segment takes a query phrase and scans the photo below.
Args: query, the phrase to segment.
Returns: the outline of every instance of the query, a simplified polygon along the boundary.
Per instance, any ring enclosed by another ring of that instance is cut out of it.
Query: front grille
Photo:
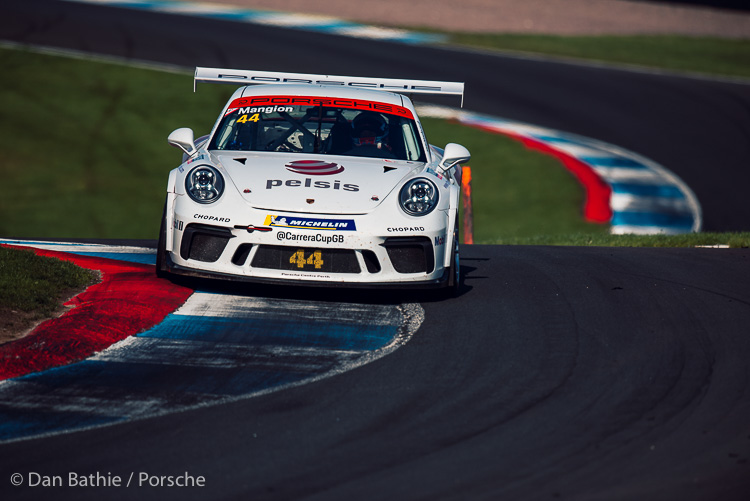
[[[186,226],[181,243],[180,250],[180,256],[184,259],[190,259],[205,262],[214,262],[218,260],[225,248],[230,238],[233,238],[231,231],[226,228],[192,223]]]
[[[361,269],[357,260],[355,251],[346,249],[322,249],[261,245],[257,250],[251,262],[251,267],[291,271],[312,272],[345,273],[360,273]]]
[[[425,237],[392,237],[386,239],[382,245],[386,248],[389,258],[395,270],[399,273],[431,273],[434,269],[434,256],[432,244],[429,238]]]

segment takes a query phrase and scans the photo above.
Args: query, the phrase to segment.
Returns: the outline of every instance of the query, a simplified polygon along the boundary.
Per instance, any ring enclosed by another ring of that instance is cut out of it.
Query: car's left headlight
[[[220,197],[224,190],[224,181],[222,176],[217,169],[208,165],[200,165],[191,170],[186,178],[185,185],[186,191],[192,200],[202,204],[214,202]]]
[[[430,213],[438,205],[439,193],[437,187],[433,182],[425,178],[418,178],[408,181],[401,189],[399,199],[400,204],[403,210],[408,214],[414,216],[422,216]]]

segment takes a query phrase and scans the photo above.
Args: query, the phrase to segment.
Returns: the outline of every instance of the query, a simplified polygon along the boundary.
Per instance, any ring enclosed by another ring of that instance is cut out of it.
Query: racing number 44
[[[289,260],[290,264],[296,264],[299,269],[304,269],[305,265],[313,265],[317,269],[321,269],[324,263],[322,259],[322,251],[318,250],[312,252],[309,256],[305,257],[305,252],[302,248],[292,254]]]

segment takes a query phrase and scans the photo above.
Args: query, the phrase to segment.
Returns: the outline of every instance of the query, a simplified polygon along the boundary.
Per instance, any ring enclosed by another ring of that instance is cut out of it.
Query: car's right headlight
[[[185,185],[186,191],[192,200],[202,204],[211,203],[219,199],[224,190],[224,181],[222,176],[217,169],[208,165],[200,165],[191,170],[186,178]]]
[[[414,216],[422,216],[430,213],[438,205],[439,193],[437,187],[433,182],[425,178],[416,178],[409,181],[401,188],[399,196],[399,201],[402,208],[407,214]]]

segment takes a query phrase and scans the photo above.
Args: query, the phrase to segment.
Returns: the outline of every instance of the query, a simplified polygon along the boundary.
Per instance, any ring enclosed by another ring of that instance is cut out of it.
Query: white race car
[[[460,188],[460,164],[471,157],[463,146],[450,142],[444,150],[428,144],[412,103],[405,94],[445,94],[463,96],[464,83],[280,73],[196,67],[195,81],[241,84],[221,112],[210,134],[195,141],[192,129],[176,129],[167,140],[184,151],[182,164],[170,172],[157,256],[157,272],[271,283],[367,287],[458,287],[460,276],[458,241],[458,212]]]

